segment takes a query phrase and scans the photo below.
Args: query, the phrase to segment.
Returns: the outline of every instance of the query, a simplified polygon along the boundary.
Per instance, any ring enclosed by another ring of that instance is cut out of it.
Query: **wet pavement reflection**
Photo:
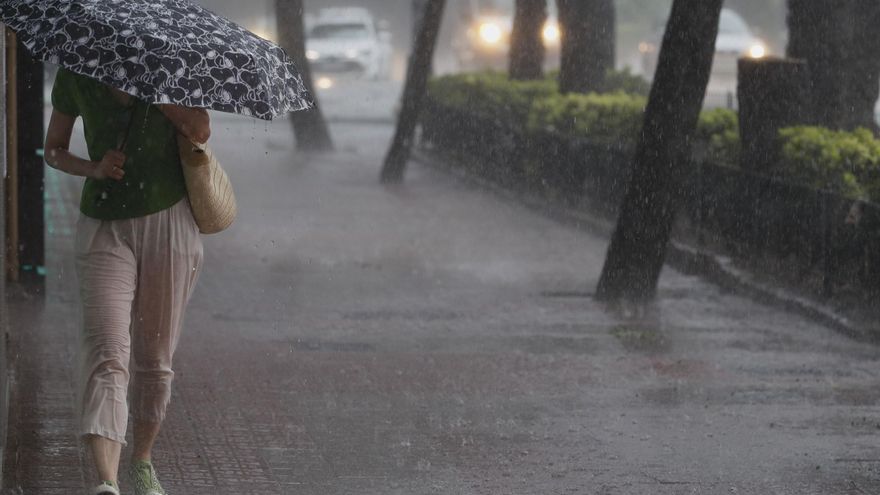
[[[239,195],[240,218],[229,232],[205,239],[207,263],[189,313],[177,360],[174,399],[154,457],[161,477],[170,494],[348,494],[509,493],[682,494],[686,493],[815,494],[875,493],[880,485],[880,392],[877,388],[879,348],[852,340],[810,321],[724,291],[700,279],[669,270],[663,274],[658,305],[636,316],[607,311],[591,299],[608,240],[561,224],[430,167],[414,163],[404,186],[384,187],[377,184],[382,157],[393,130],[389,124],[338,120],[331,126],[339,151],[322,155],[296,154],[286,121],[268,125],[219,115],[215,121],[216,153],[222,157]],[[10,435],[15,454],[6,458],[7,484],[29,494],[60,494],[82,489],[87,473],[73,434],[71,363],[78,318],[71,252],[76,182],[51,174],[56,190],[46,303],[18,298],[12,306],[17,358]]]

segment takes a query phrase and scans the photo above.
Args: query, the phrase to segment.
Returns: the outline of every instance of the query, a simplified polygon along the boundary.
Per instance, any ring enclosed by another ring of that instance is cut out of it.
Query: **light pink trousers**
[[[171,396],[172,358],[180,336],[185,309],[198,277],[202,263],[203,247],[188,201],[184,199],[172,207],[152,215],[127,220],[103,221],[81,216],[77,225],[76,244],[77,271],[83,308],[83,324],[80,342],[78,399],[81,435],[98,435],[124,444],[129,410],[137,421],[162,423]],[[131,398],[127,397],[131,376]]]

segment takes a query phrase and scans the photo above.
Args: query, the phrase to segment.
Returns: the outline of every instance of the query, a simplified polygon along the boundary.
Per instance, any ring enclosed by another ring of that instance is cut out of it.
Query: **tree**
[[[876,122],[875,109],[880,93],[880,36],[875,32],[880,24],[880,3],[875,0],[856,0],[853,11],[855,15],[854,22],[855,35],[850,54],[851,67],[849,96],[852,113],[848,127],[866,127],[878,133],[879,129]]]
[[[601,91],[604,86],[606,73],[614,68],[615,60],[615,9],[613,0],[557,0],[559,19],[562,34],[559,82],[560,91],[564,93]]]
[[[880,4],[874,0],[789,0],[789,42],[786,53],[790,58],[805,59],[809,67],[812,91],[811,100],[811,123],[837,129],[851,129],[861,126],[877,130],[874,113],[880,87],[880,44],[874,31],[880,18]]]
[[[307,111],[297,112],[291,116],[298,149],[305,151],[326,151],[334,149],[332,140],[315,92],[310,66],[306,57],[305,42],[305,29],[303,15],[304,8],[302,0],[276,0],[276,20],[280,45],[285,49],[300,71],[307,88],[314,98],[315,107]]]
[[[805,61],[797,59],[769,58],[758,59],[743,57],[738,60],[737,77],[738,112],[741,148],[740,157],[740,165],[743,169],[768,174],[780,159],[781,147],[779,137],[779,130],[788,127],[802,125],[808,121],[805,113],[810,106],[810,90],[809,71]]]
[[[420,23],[420,29],[410,56],[406,82],[402,98],[401,107],[395,134],[381,173],[381,182],[386,183],[398,183],[402,181],[407,161],[410,156],[416,127],[423,105],[439,30],[443,15],[445,0],[427,0]]]
[[[846,88],[841,72],[844,66],[845,50],[847,43],[842,41],[853,36],[851,31],[847,34],[839,31],[843,24],[844,12],[844,4],[851,0],[789,0],[789,41],[787,49],[787,57],[806,60],[810,71],[811,93],[810,123],[823,125],[833,128],[841,128],[844,120],[841,110],[844,104]]]
[[[661,47],[657,69],[645,113],[643,126],[633,161],[633,172],[610,245],[597,290],[596,299],[607,301],[626,300],[645,301],[654,297],[677,209],[681,203],[683,181],[689,172],[691,145],[707,87],[715,50],[722,0],[674,0]]]
[[[543,31],[547,16],[547,7],[546,0],[516,0],[513,24],[511,35],[509,59],[509,75],[512,80],[529,80],[538,79],[543,76],[543,67],[545,55],[545,49],[543,41]]]
[[[414,46],[418,37],[421,27],[421,23],[417,21],[422,19],[428,2],[428,0],[411,0],[411,5],[410,9],[412,17],[416,22],[412,22],[412,30],[410,43]]]

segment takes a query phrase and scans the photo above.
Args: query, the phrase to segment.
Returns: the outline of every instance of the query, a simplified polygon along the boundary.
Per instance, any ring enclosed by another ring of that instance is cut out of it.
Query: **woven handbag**
[[[184,176],[189,199],[197,226],[202,234],[212,234],[221,232],[232,224],[236,216],[237,206],[231,183],[227,175],[207,145],[194,143],[178,133],[177,139]]]

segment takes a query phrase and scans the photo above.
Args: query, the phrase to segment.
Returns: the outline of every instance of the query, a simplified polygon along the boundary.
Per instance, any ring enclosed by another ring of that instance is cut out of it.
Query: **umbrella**
[[[186,0],[0,0],[0,21],[16,31],[23,44],[38,58],[100,81],[149,103],[189,106],[241,114],[269,120],[289,112],[307,109],[312,106],[312,100],[295,65],[281,48],[228,20]]]

